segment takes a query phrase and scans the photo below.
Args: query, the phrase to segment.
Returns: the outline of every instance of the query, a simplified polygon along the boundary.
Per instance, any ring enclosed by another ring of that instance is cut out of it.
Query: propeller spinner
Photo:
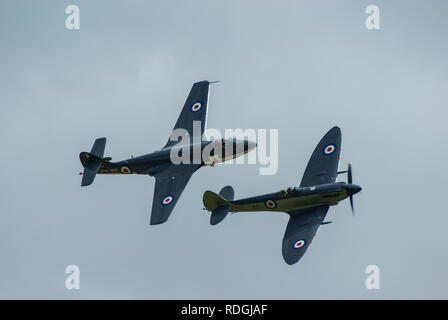
[[[353,215],[355,214],[353,200],[353,195],[361,191],[361,187],[353,184],[352,172],[352,168],[351,163],[348,164],[348,168],[347,170],[338,172],[338,174],[345,173],[347,173],[347,186],[346,186],[348,194],[349,194],[350,204],[352,212],[352,216]]]

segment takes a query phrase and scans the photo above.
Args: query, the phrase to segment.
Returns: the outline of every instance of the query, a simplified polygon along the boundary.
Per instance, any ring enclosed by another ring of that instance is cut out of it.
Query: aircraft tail
[[[83,176],[81,186],[86,186],[91,185],[93,181],[101,166],[103,161],[110,160],[110,158],[103,158],[105,147],[106,142],[106,138],[100,138],[96,139],[90,153],[88,152],[81,152],[79,156],[82,164],[84,168]]]
[[[210,224],[215,225],[222,221],[227,215],[232,205],[231,202],[234,198],[234,189],[230,186],[226,186],[217,194],[211,191],[206,191],[203,196],[203,203],[205,207],[208,211],[212,211],[210,219]]]

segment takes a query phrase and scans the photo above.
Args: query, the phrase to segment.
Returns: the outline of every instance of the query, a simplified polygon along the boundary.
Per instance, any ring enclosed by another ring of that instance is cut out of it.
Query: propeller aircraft
[[[106,138],[97,138],[90,152],[81,152],[79,156],[84,169],[81,186],[89,186],[94,180],[96,174],[140,174],[154,176],[156,180],[150,222],[150,226],[166,222],[193,173],[201,167],[208,165],[213,166],[218,163],[241,156],[256,148],[256,143],[248,140],[226,139],[207,140],[202,137],[206,127],[209,87],[212,82],[202,81],[194,84],[188,96],[168,142],[159,150],[152,153],[117,162],[111,162],[111,157],[103,157],[105,149]],[[173,150],[177,152],[189,151],[189,162],[173,163],[171,154]],[[189,142],[180,146],[177,142],[179,136],[173,133],[181,131],[185,136],[189,136]],[[194,150],[199,150],[199,160],[195,161],[196,154]],[[207,158],[202,156],[205,149],[209,151]]]
[[[217,194],[211,191],[206,191],[203,196],[203,203],[206,210],[211,211],[210,224],[215,225],[222,221],[229,213],[261,211],[277,211],[287,213],[290,217],[287,225],[282,244],[282,255],[287,264],[292,265],[299,261],[305,253],[321,225],[332,222],[323,222],[330,206],[336,205],[342,200],[349,198],[353,214],[353,195],[361,191],[361,187],[352,183],[352,169],[350,163],[347,170],[338,172],[338,167],[341,149],[341,131],[339,127],[335,126],[326,133],[315,149],[307,165],[299,187],[291,187],[286,190],[238,200],[234,200],[234,189],[230,186],[226,186]],[[343,173],[347,173],[347,182],[335,182],[337,175]]]

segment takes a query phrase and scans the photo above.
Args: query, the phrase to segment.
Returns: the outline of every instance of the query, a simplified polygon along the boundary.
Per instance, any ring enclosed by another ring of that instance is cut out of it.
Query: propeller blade
[[[353,202],[353,196],[350,196],[350,203],[353,217],[355,214]]]
[[[349,184],[352,184],[352,172],[351,163],[348,164],[347,176],[347,180]]]

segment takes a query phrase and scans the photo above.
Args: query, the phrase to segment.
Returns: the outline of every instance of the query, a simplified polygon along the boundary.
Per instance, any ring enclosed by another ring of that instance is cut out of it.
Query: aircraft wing
[[[193,137],[193,122],[196,121],[200,122],[201,126],[201,132],[200,130],[201,137],[205,130],[206,124],[207,111],[208,103],[208,97],[210,82],[208,81],[201,81],[194,84],[190,92],[184,105],[180,115],[173,129],[172,135],[175,129],[185,129],[188,133],[190,137]],[[170,138],[167,143],[164,147],[169,147],[178,143],[180,141],[172,141]],[[178,138],[175,134],[173,138]]]
[[[322,206],[308,209],[303,209],[291,212],[289,212],[290,218],[283,239],[282,250],[283,258],[287,264],[291,265],[299,261],[305,253],[312,241],[321,224],[324,220],[329,208],[329,205]]]
[[[327,133],[321,140],[315,149],[308,163],[301,181],[300,187],[306,187],[335,182],[337,175],[339,160],[341,149],[341,131],[339,127],[335,126],[327,132]]]
[[[180,164],[178,165],[171,165],[162,171],[154,174],[156,180],[150,221],[150,225],[160,224],[166,222],[175,206],[183,191],[190,179],[192,175],[201,165],[190,164],[186,165]]]

